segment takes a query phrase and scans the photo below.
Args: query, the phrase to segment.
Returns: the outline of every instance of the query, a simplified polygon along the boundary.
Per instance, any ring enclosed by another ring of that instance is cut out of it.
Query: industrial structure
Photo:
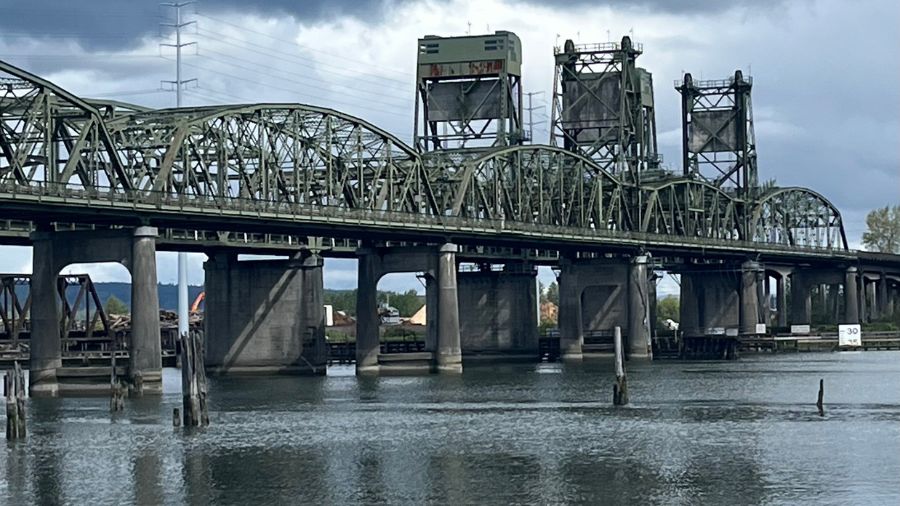
[[[564,359],[581,358],[585,334],[622,327],[632,358],[651,355],[657,269],[681,274],[681,319],[684,338],[731,349],[736,339],[809,325],[812,293],[831,293],[838,323],[848,323],[897,310],[900,257],[849,251],[840,211],[823,196],[807,188],[761,187],[757,181],[749,80],[739,72],[725,81],[694,82],[689,74],[675,86],[682,96],[684,144],[681,174],[663,170],[657,149],[652,75],[635,64],[643,48],[626,37],[619,43],[577,45],[568,41],[554,52],[556,71],[550,144],[523,144],[521,42],[509,31],[489,35],[419,39],[414,141],[412,145],[363,120],[331,109],[299,104],[257,104],[152,110],[130,104],[81,98],[19,68],[0,62],[0,217],[4,242],[35,247],[31,284],[31,389],[34,394],[57,395],[61,345],[57,273],[71,263],[114,261],[126,265],[132,275],[132,323],[128,376],[150,390],[159,386],[160,358],[155,253],[158,249],[206,252],[206,363],[211,373],[279,372],[322,374],[325,363],[322,257],[347,256],[358,258],[356,366],[360,373],[408,366],[460,372],[464,358],[538,356],[535,265],[554,265],[560,282],[559,349]],[[380,354],[376,297],[378,279],[394,271],[423,273],[428,311],[425,350],[400,359]],[[281,253],[284,260],[238,261],[240,252]],[[459,272],[459,262],[476,262],[478,272]],[[772,285],[776,287],[774,312],[768,301]]]

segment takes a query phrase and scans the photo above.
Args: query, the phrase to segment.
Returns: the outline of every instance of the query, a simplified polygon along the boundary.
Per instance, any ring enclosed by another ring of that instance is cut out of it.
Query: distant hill
[[[120,282],[106,282],[94,284],[100,299],[105,302],[110,296],[114,296],[130,307],[131,299],[131,287],[130,283]],[[158,287],[160,309],[176,311],[178,306],[178,302],[177,285],[169,284],[159,284]],[[189,286],[189,304],[193,303],[198,294],[203,291],[203,286]]]

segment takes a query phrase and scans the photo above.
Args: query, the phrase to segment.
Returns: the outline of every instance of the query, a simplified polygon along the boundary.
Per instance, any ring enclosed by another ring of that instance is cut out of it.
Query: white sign
[[[811,330],[810,325],[806,324],[807,325],[791,325],[790,330],[791,334],[809,334]]]
[[[859,324],[848,325],[842,324],[839,327],[839,346],[844,347],[844,346],[851,347],[849,346],[857,347],[861,346],[861,328]]]
[[[706,335],[725,335],[726,331],[724,327],[711,327],[706,329]]]
[[[736,337],[740,334],[738,328],[727,328],[725,334],[729,337]]]
[[[759,335],[766,334],[767,331],[766,324],[756,324],[755,333]]]

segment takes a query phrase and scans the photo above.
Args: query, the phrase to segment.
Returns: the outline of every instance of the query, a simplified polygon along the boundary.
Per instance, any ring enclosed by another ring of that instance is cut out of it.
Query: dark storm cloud
[[[59,40],[73,39],[87,49],[121,49],[136,45],[143,37],[160,34],[160,23],[173,21],[173,10],[159,5],[165,3],[183,2],[183,0],[47,0],[40,1],[0,0],[0,39],[14,40],[31,38]],[[229,11],[237,11],[249,14],[286,15],[309,21],[345,16],[368,18],[379,13],[387,5],[399,3],[406,0],[275,0],[271,1],[213,0],[201,0],[183,9],[191,20],[193,12],[216,14]]]
[[[161,22],[172,22],[172,8],[161,7],[161,0],[46,0],[40,1],[0,0],[0,38],[12,40],[38,37],[54,40],[73,39],[87,49],[120,49],[135,46],[143,37],[159,35]],[[309,22],[343,16],[370,19],[381,14],[387,6],[428,0],[199,0],[184,10],[189,13],[196,11],[213,15],[226,11],[235,11],[277,16],[285,15]],[[729,2],[716,0],[523,0],[531,5],[563,9],[572,9],[602,6],[679,13],[715,13],[734,8],[769,8],[784,0],[748,0]]]

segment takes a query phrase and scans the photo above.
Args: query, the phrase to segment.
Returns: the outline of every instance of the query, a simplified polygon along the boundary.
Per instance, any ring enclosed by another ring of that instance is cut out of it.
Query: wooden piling
[[[820,379],[818,394],[817,401],[816,405],[818,410],[819,416],[824,416],[824,407],[823,403],[824,393],[824,380]]]
[[[621,328],[617,326],[614,332],[615,369],[616,379],[613,391],[613,405],[624,405],[628,403],[627,382],[624,363],[624,349],[622,339]]]
[[[126,391],[125,387],[118,377],[117,372],[117,357],[116,357],[118,346],[117,347],[118,341],[117,337],[113,337],[113,341],[111,359],[111,366],[110,387],[111,391],[110,406],[110,412],[116,412],[124,410],[124,399]]]
[[[183,422],[186,427],[195,426],[207,426],[209,422],[207,407],[207,383],[203,359],[202,333],[198,331],[193,331],[180,337],[181,345],[182,361]]]
[[[26,430],[25,387],[24,374],[17,360],[12,371],[7,371],[4,377],[4,394],[6,398],[6,415],[7,419],[6,432],[6,436],[8,440],[20,439],[26,437]]]

